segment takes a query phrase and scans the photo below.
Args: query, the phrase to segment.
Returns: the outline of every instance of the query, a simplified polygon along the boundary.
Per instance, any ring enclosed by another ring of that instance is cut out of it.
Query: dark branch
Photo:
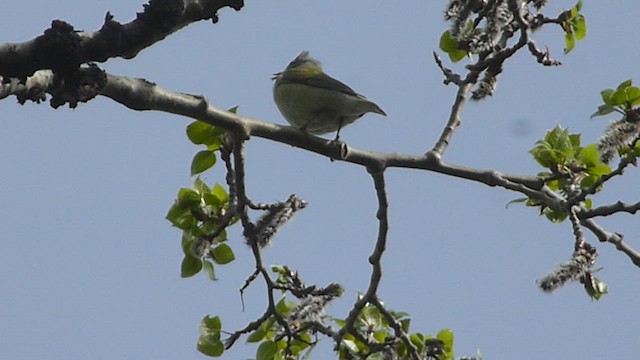
[[[210,19],[217,22],[217,11],[227,6],[239,11],[243,6],[243,0],[151,0],[131,23],[123,24],[116,22],[111,14],[107,13],[102,27],[96,32],[78,32],[72,26],[60,20],[54,20],[50,28],[45,30],[44,34],[26,42],[0,45],[0,75],[7,83],[9,78],[25,79],[39,70],[52,70],[60,76],[77,70],[80,65],[92,62],[104,62],[111,58],[133,58],[142,50],[160,41],[180,29],[194,22]]]

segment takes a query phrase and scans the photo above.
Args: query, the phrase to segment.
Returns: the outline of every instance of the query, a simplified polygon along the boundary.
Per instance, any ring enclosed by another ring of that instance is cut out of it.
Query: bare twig
[[[626,204],[621,201],[615,203],[610,205],[605,205],[595,208],[587,210],[583,210],[578,213],[578,216],[582,219],[591,218],[601,216],[607,216],[622,212],[633,214],[640,210],[640,201],[633,204]]]
[[[237,339],[244,334],[257,330],[272,314],[269,308],[260,318],[250,323],[242,329],[234,332],[230,336],[225,342],[225,348],[227,349],[231,348]]]
[[[455,85],[462,86],[463,82],[459,74],[455,73],[450,68],[445,67],[440,56],[434,51],[433,54],[435,61],[437,65],[443,73],[445,77],[444,84],[447,85],[450,83],[454,83]]]
[[[542,51],[538,49],[534,40],[529,39],[527,44],[530,52],[536,58],[539,63],[545,66],[559,66],[563,64],[561,62],[551,58],[550,55],[549,49]]]
[[[455,100],[452,106],[447,124],[445,126],[439,139],[431,151],[435,153],[441,157],[448,146],[455,131],[461,125],[460,114],[461,114],[468,95],[473,85],[470,83],[465,82],[463,85],[459,85]]]
[[[602,242],[607,242],[612,244],[616,246],[616,249],[624,253],[632,262],[632,263],[638,267],[640,267],[640,253],[632,248],[623,241],[624,236],[620,233],[612,233],[604,229],[599,225],[592,219],[585,219],[580,222],[583,226],[587,228]]]

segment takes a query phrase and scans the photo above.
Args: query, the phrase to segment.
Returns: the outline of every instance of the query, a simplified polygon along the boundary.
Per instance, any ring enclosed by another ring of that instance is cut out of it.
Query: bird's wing
[[[357,93],[351,88],[342,82],[327,75],[323,71],[305,69],[301,72],[300,69],[291,69],[282,74],[281,81],[292,83],[302,84],[319,88],[323,88],[329,90],[339,91],[346,94],[362,98],[363,96]]]

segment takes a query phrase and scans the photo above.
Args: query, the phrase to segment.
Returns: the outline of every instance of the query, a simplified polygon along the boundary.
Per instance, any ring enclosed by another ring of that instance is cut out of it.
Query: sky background
[[[237,228],[229,236],[238,260],[217,270],[220,281],[213,283],[204,276],[180,279],[180,232],[163,219],[179,188],[190,186],[189,163],[198,149],[187,140],[184,129],[193,120],[155,112],[134,112],[106,98],[98,98],[73,110],[34,104],[18,105],[14,97],[1,100],[0,176],[0,359],[204,359],[195,347],[200,319],[208,314],[222,316],[224,330],[235,331],[262,314],[266,301],[261,281],[255,282],[246,293],[246,309],[243,313],[238,291],[254,266]],[[610,294],[598,302],[591,301],[578,284],[571,284],[550,295],[541,292],[534,281],[571,256],[574,243],[569,223],[555,225],[538,216],[536,209],[506,203],[522,195],[433,173],[391,168],[387,173],[391,225],[380,295],[389,308],[412,314],[412,330],[431,335],[446,327],[454,330],[456,356],[474,355],[479,348],[487,359],[620,359],[637,357],[640,321],[637,315],[640,270],[612,246],[588,237],[600,252],[598,277],[608,283]],[[442,75],[431,57],[446,26],[442,18],[445,2],[425,1],[248,1],[243,11],[221,10],[219,24],[204,22],[191,25],[129,60],[110,60],[101,67],[112,74],[144,78],[170,90],[206,95],[212,104],[224,109],[239,105],[239,114],[284,124],[271,98],[271,74],[284,68],[302,49],[322,61],[326,71],[380,105],[389,117],[370,115],[342,131],[342,137],[349,145],[379,151],[422,154],[433,146],[448,116],[456,88],[442,85]],[[524,51],[508,61],[493,98],[466,106],[460,126],[444,159],[451,163],[526,175],[541,171],[527,151],[557,123],[582,134],[583,143],[595,142],[608,119],[589,120],[600,101],[599,92],[630,78],[638,80],[637,18],[640,13],[640,2],[586,1],[583,9],[590,33],[569,56],[562,56],[563,32],[550,26],[534,35],[541,49],[547,45],[564,66],[545,69]],[[372,182],[365,169],[254,137],[247,145],[247,193],[256,202],[274,202],[295,193],[310,203],[281,232],[264,254],[266,264],[289,264],[309,284],[341,283],[347,290],[327,311],[343,318],[359,292],[366,289],[371,271],[367,260],[376,239],[376,200]],[[1,3],[0,42],[21,42],[41,34],[54,19],[66,20],[77,29],[92,31],[99,29],[108,10],[119,22],[129,22],[142,8],[142,1],[34,1]],[[594,199],[594,204],[637,200],[638,169],[631,168]],[[627,214],[599,220],[609,230],[624,233],[629,244],[640,250],[638,219]],[[244,337],[223,358],[243,359],[254,355],[256,345],[244,345]],[[546,6],[550,15],[573,6],[573,1],[558,1]],[[332,358],[326,339],[313,358]],[[225,181],[220,168],[204,176],[211,183]]]

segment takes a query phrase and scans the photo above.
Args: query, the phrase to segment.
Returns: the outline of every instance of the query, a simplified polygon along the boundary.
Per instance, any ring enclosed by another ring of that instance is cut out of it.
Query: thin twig
[[[624,237],[622,233],[612,233],[604,229],[599,225],[592,219],[586,219],[580,221],[581,225],[588,229],[602,242],[607,242],[615,245],[616,249],[624,253],[632,262],[632,263],[638,267],[640,267],[640,252],[636,251],[623,241]]]
[[[622,212],[634,214],[640,210],[640,201],[633,204],[626,204],[621,201],[617,201],[615,204],[599,206],[595,208],[587,210],[583,210],[578,213],[579,218],[582,219],[591,218],[601,216],[607,216]]]

